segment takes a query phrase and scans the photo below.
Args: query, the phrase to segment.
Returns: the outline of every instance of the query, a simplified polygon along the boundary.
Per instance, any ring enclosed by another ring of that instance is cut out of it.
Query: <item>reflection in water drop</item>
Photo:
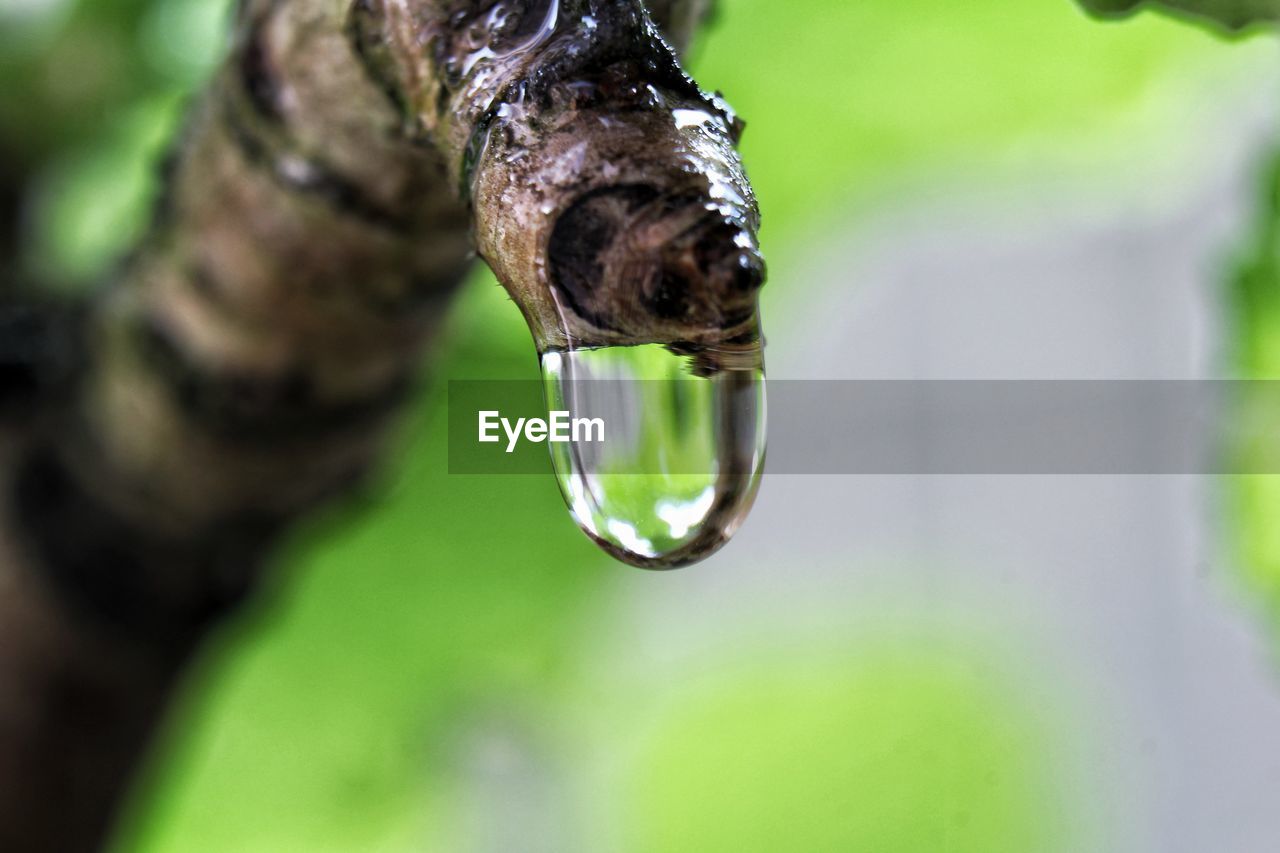
[[[604,441],[593,441],[585,428],[571,442],[550,444],[556,477],[572,515],[586,534],[617,559],[646,569],[678,568],[698,561],[717,551],[736,531],[750,509],[758,488],[765,450],[765,383],[760,345],[754,343],[748,351],[703,350],[695,354],[679,354],[660,344],[549,351],[541,356],[548,409],[569,412],[572,419],[603,420]]]

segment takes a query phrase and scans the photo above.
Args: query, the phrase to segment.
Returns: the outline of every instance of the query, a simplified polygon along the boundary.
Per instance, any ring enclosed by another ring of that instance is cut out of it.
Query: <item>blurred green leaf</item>
[[[81,285],[90,281],[121,256],[142,233],[147,221],[156,183],[156,164],[178,126],[182,109],[182,101],[161,96],[123,111],[108,124],[96,142],[57,158],[34,182],[32,264],[43,280],[66,285]]]
[[[1145,8],[1159,9],[1181,16],[1190,16],[1211,22],[1233,32],[1239,31],[1255,24],[1269,24],[1280,21],[1280,0],[1079,0],[1090,13],[1105,17],[1127,16]]]
[[[223,53],[229,26],[230,12],[228,0],[176,0],[172,2],[155,4],[142,20],[138,37],[139,45],[155,69],[180,84],[195,85],[211,73]]]
[[[1252,379],[1274,379],[1280,376],[1280,151],[1262,178],[1253,232],[1244,248],[1229,292],[1235,363],[1242,376]],[[1232,530],[1228,541],[1250,587],[1263,602],[1273,623],[1280,623],[1280,526],[1275,523],[1280,510],[1280,477],[1269,475],[1246,475],[1228,480],[1229,513],[1225,516]]]
[[[748,853],[772,851],[893,851],[897,853],[1023,853],[1081,849],[1053,805],[1061,797],[1053,781],[1053,748],[999,684],[982,674],[985,666],[923,654],[878,651],[844,660],[802,665],[790,660],[781,671],[765,666],[746,669],[721,683],[701,684],[657,717],[638,750],[634,780],[628,791],[627,851],[648,852]]]
[[[1233,312],[1235,359],[1243,374],[1250,378],[1272,378],[1280,376],[1280,156],[1276,156],[1261,180],[1257,206],[1256,220],[1231,282],[1230,303]]]

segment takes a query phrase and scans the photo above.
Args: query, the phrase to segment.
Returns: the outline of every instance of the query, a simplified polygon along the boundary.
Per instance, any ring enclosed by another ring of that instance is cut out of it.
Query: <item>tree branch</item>
[[[412,109],[473,202],[477,246],[524,313],[541,348],[650,342],[698,346],[754,337],[756,297],[765,273],[757,248],[758,209],[734,148],[743,125],[721,99],[704,94],[684,73],[641,5],[629,0],[554,0],[473,10],[465,3],[452,4],[450,17],[425,17],[413,3],[390,2],[361,22],[362,31],[381,34],[375,68]],[[698,20],[703,5],[669,4],[663,10],[681,20]],[[424,64],[420,44],[436,44],[435,61]]]
[[[653,341],[690,347],[755,338],[755,294],[764,277],[754,237],[759,214],[733,147],[740,124],[720,99],[706,96],[686,77],[639,0],[356,0],[245,0],[229,60],[196,106],[167,170],[166,189],[145,242],[72,328],[86,358],[77,371],[52,371],[38,408],[0,433],[0,511],[0,849],[80,850],[98,845],[176,677],[203,636],[249,592],[272,545],[290,523],[365,479],[451,296],[469,266],[475,242],[526,315],[539,345]],[[666,0],[654,8],[680,46],[709,8],[705,0]]]

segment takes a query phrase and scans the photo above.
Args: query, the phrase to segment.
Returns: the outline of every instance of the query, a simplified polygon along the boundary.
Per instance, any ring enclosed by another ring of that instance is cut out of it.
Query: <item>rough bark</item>
[[[476,10],[458,2],[447,19],[424,17],[408,3],[390,3],[374,28],[386,38],[379,56],[390,86],[403,94],[473,203],[477,246],[524,313],[541,348],[651,342],[698,346],[754,337],[754,312],[763,270],[756,243],[759,210],[733,147],[743,126],[721,98],[707,96],[687,77],[642,6],[628,0],[554,0]],[[436,74],[418,67],[421,43],[437,44],[445,57]],[[673,3],[663,10],[683,20],[698,17],[691,6]]]
[[[98,846],[177,677],[202,638],[250,591],[272,546],[290,523],[363,481],[477,245],[524,312],[540,345],[654,341],[695,348],[754,339],[755,294],[764,274],[754,242],[758,213],[733,147],[740,124],[720,99],[706,96],[686,77],[639,0],[244,0],[231,56],[196,106],[166,171],[166,189],[147,238],[108,286],[83,309],[7,312],[7,336],[34,342],[0,352],[0,719],[0,850],[82,850]],[[704,0],[655,2],[658,20],[681,46],[710,7]]]

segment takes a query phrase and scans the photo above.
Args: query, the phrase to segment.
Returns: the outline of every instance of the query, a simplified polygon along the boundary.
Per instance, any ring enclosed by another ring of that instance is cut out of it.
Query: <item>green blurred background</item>
[[[1038,851],[1106,849],[1103,794],[1080,780],[1090,693],[1063,684],[1060,714],[1030,709],[1033,676],[1018,674],[1016,639],[975,630],[971,640],[942,642],[888,620],[882,629],[793,642],[700,647],[667,659],[618,641],[613,620],[627,618],[620,591],[660,584],[677,599],[686,574],[635,577],[594,550],[572,525],[550,478],[451,477],[445,473],[444,384],[448,378],[534,378],[537,364],[520,317],[487,274],[478,274],[458,303],[432,361],[431,380],[369,505],[314,525],[292,545],[262,602],[217,642],[188,684],[119,833],[117,849],[157,851],[493,850],[752,851]],[[923,185],[990,173],[1012,182],[1050,162],[1058,176],[1121,176],[1160,147],[1182,145],[1194,128],[1176,126],[1188,101],[1268,60],[1273,43],[1232,42],[1150,13],[1120,25],[1092,21],[1067,0],[722,0],[720,18],[698,45],[691,66],[704,86],[721,90],[749,123],[743,152],[763,206],[771,280],[763,301],[773,350],[807,333],[797,309],[858,283],[809,277],[815,240]],[[158,160],[190,94],[218,60],[226,28],[226,3],[198,0],[0,0],[0,121],[7,160],[39,175],[26,226],[29,268],[68,287],[83,287],[107,270],[144,224]],[[1275,228],[1262,224],[1223,252],[1224,305],[1253,305],[1239,325],[1240,341],[1280,340],[1280,311],[1262,296],[1277,277]],[[1238,549],[1257,586],[1280,601],[1280,543],[1265,522],[1280,497],[1274,478],[1256,478],[1235,491]],[[1240,363],[1257,374],[1280,370],[1279,348],[1247,348]],[[726,573],[745,555],[733,546],[714,559]],[[1271,189],[1259,209],[1275,210]]]

